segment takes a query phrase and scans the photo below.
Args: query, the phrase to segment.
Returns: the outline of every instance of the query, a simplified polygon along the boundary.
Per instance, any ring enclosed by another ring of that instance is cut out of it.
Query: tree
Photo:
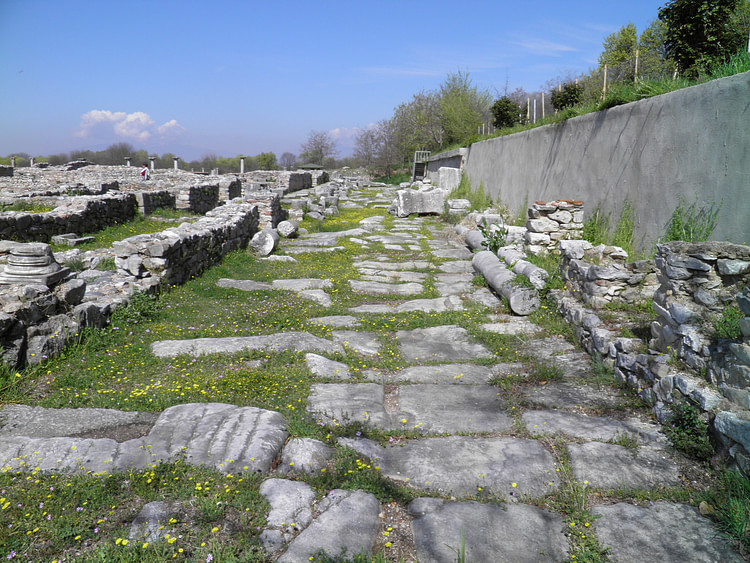
[[[263,152],[256,156],[255,159],[258,165],[260,170],[275,170],[277,167],[277,158],[274,152]]]
[[[574,106],[580,103],[582,99],[584,91],[583,85],[571,82],[565,84],[558,90],[553,90],[551,93],[551,102],[556,111],[560,111],[566,108]]]
[[[492,101],[491,96],[488,91],[479,89],[473,85],[468,72],[459,71],[449,74],[439,89],[439,96],[441,112],[441,119],[446,143],[463,143],[476,133],[479,126],[490,119],[491,115],[490,108]]]
[[[678,71],[689,76],[696,76],[702,72],[706,72],[711,65],[725,57],[736,53],[744,38],[738,37],[736,28],[731,25],[734,12],[737,8],[738,0],[671,0],[658,11],[658,17],[666,25],[665,36],[666,55],[676,62]]]
[[[638,38],[636,28],[634,24],[630,23],[621,28],[618,32],[611,34],[605,38],[603,45],[604,50],[599,57],[599,66],[601,70],[607,64],[608,75],[612,77],[613,81],[628,81],[632,82],[634,78],[636,51],[638,47]]]
[[[316,131],[312,130],[310,133],[306,142],[301,145],[300,158],[308,163],[323,165],[324,160],[336,156],[337,152],[335,141],[330,136],[327,132]]]
[[[494,118],[493,120],[494,126],[499,128],[506,127],[512,127],[521,122],[521,109],[518,103],[515,102],[508,97],[504,96],[495,101],[491,109]]]
[[[383,171],[386,177],[390,177],[392,172],[392,167],[400,161],[396,138],[395,126],[392,120],[385,119],[378,122],[376,126],[379,144],[378,145],[378,151],[376,160],[377,164]]]
[[[377,129],[368,127],[368,128],[360,131],[356,136],[354,148],[354,155],[367,170],[371,170],[373,166],[379,149],[380,141],[379,135]]]
[[[441,117],[441,109],[438,95],[434,92],[421,91],[412,97],[410,102],[401,104],[395,108],[393,117],[390,121],[392,139],[401,157],[408,160],[415,150],[433,150],[442,148],[444,133]]]
[[[296,163],[296,156],[292,153],[288,152],[284,152],[279,159],[279,165],[283,167],[286,170],[291,170],[295,167]]]
[[[640,35],[639,42],[638,77],[645,79],[656,79],[664,75],[672,75],[674,71],[674,63],[668,58],[666,53],[665,38],[666,27],[664,23],[658,19],[653,21],[647,29]]]

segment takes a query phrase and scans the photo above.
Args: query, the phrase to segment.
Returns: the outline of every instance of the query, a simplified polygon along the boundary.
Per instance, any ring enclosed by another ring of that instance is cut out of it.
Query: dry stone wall
[[[536,254],[557,250],[557,241],[565,239],[581,239],[583,231],[584,204],[580,201],[570,200],[559,200],[549,202],[537,201],[528,210],[528,219],[526,223],[525,245],[527,253]]]

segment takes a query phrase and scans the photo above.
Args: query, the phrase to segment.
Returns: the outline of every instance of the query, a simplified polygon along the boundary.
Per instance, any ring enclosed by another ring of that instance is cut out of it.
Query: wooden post
[[[545,98],[544,92],[542,92],[541,104],[542,108],[541,107],[542,119],[546,118],[545,117],[545,108],[544,104]]]
[[[636,47],[635,59],[634,78],[634,82],[637,82],[638,74],[639,49],[637,48]]]
[[[607,74],[608,68],[606,63],[604,66],[604,72],[603,91],[603,98],[606,98],[607,82]]]
[[[527,97],[527,110],[526,119],[528,123],[530,120],[530,99],[531,98]]]

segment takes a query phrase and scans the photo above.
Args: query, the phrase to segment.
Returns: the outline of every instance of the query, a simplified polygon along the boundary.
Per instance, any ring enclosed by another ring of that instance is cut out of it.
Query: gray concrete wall
[[[445,167],[455,168],[462,170],[465,163],[465,159],[468,152],[468,148],[460,148],[445,152],[427,159],[426,176],[430,178],[433,182],[437,182],[437,173],[440,168]]]
[[[750,243],[750,76],[749,72],[572,119],[566,122],[472,144],[464,168],[475,190],[482,182],[487,192],[515,213],[537,200],[576,199],[585,201],[587,214],[601,204],[602,209],[612,213],[614,223],[627,199],[633,202],[636,215],[635,243],[647,248],[661,236],[681,196],[690,204],[695,200],[723,202],[718,225],[711,238],[742,244]]]

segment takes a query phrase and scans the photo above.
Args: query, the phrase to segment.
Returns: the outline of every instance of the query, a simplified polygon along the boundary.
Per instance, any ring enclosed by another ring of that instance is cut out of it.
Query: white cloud
[[[361,132],[360,128],[355,127],[353,128],[336,128],[329,131],[329,135],[336,141],[343,140],[349,140],[354,138]]]
[[[175,137],[186,130],[174,119],[167,122],[157,128],[155,122],[149,114],[142,112],[127,113],[123,112],[114,112],[107,110],[91,110],[81,116],[79,128],[74,134],[79,137],[85,138],[116,139],[131,139],[144,142],[157,133],[160,137]]]
[[[533,54],[539,55],[558,56],[564,53],[578,51],[573,47],[559,43],[555,43],[545,40],[531,40],[517,41],[513,43],[525,50],[529,51]]]
[[[176,120],[172,119],[157,128],[157,132],[162,138],[166,138],[175,137],[180,135],[187,130],[181,125]]]

